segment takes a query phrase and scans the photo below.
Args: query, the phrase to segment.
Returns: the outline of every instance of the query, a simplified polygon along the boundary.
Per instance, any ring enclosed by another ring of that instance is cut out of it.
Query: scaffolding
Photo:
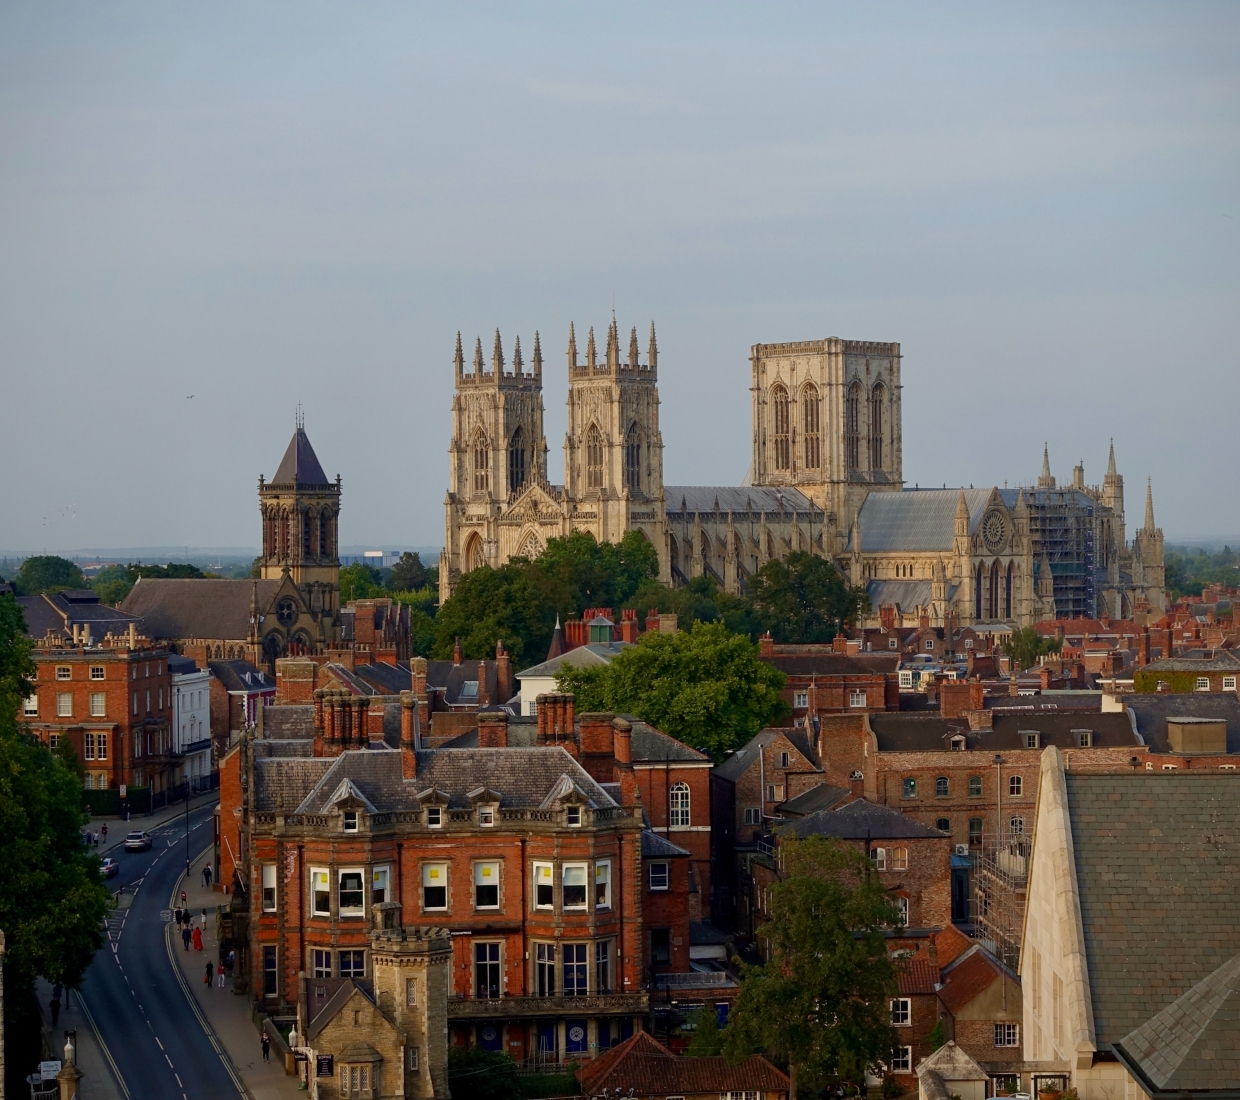
[[[972,878],[971,914],[979,939],[988,950],[1014,971],[1018,968],[1023,920],[1027,892],[1030,849],[1030,836],[1022,830],[1006,829],[999,833],[984,833]]]
[[[1094,500],[1084,492],[1068,489],[1027,489],[1030,507],[1030,528],[1035,564],[1040,562],[1044,551],[1051,565],[1057,618],[1094,617],[1096,609]]]

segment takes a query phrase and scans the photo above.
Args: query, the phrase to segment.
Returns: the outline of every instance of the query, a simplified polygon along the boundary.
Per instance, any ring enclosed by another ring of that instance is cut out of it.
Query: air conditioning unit
[[[969,844],[955,844],[955,854],[959,856],[969,856]]]

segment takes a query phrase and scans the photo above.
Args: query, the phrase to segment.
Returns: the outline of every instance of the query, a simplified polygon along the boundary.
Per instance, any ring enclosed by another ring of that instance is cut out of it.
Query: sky
[[[257,476],[274,474],[302,404],[307,431],[327,472],[343,477],[342,544],[442,545],[455,334],[529,348],[541,331],[550,478],[562,478],[567,327],[606,329],[613,303],[622,332],[657,325],[666,483],[740,484],[750,458],[750,345],[831,336],[902,343],[904,472],[908,484],[1028,484],[1038,475],[1044,441],[1060,480],[1082,459],[1088,483],[1100,482],[1113,436],[1132,530],[1140,520],[1147,476],[1167,539],[1240,535],[1235,469],[1240,231],[1240,8],[1233,4],[460,4],[300,3],[281,4],[4,4],[0,17],[0,550],[33,552],[142,545],[258,546]]]

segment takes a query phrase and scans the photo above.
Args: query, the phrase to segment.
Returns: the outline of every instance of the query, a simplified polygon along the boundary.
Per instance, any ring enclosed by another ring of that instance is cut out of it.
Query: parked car
[[[152,845],[152,839],[149,833],[142,831],[135,831],[127,834],[124,844],[125,851],[145,851],[150,849]]]
[[[101,862],[101,869],[104,879],[115,876],[119,870],[119,865],[117,861],[111,857],[105,857]]]

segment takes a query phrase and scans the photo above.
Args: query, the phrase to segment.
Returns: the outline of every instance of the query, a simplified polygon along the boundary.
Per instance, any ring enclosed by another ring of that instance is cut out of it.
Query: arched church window
[[[603,454],[604,449],[602,436],[597,426],[592,424],[587,434],[587,487],[591,489],[601,489],[603,485],[603,469],[604,465]]]
[[[983,568],[980,562],[976,569],[975,584],[975,619],[981,621],[983,617]]]
[[[814,385],[810,384],[803,389],[804,462],[806,469],[817,469],[820,465],[820,404],[818,391]]]
[[[777,470],[788,470],[790,466],[790,419],[788,394],[782,385],[777,385],[772,392],[772,401],[774,416],[774,432],[775,466]]]
[[[301,515],[301,550],[303,559],[310,559],[313,555],[313,547],[311,538],[312,532],[312,518],[310,512],[303,512]]]
[[[489,490],[490,456],[490,449],[486,434],[481,428],[475,435],[473,449],[474,492],[484,492]]]
[[[860,466],[860,409],[862,388],[860,382],[854,382],[847,391],[845,406],[845,454],[847,467],[854,470]]]
[[[318,518],[318,532],[319,554],[320,559],[327,559],[331,556],[329,536],[330,530],[330,513],[323,511]]]
[[[870,469],[883,469],[883,444],[885,389],[881,382],[875,385],[871,393],[870,459]]]
[[[637,492],[641,490],[641,445],[637,425],[635,421],[629,428],[625,440],[624,458],[625,466],[625,486],[632,492]]]
[[[466,571],[471,571],[480,567],[485,563],[482,539],[475,533],[470,538],[466,545],[465,558]]]
[[[1009,562],[1006,570],[1004,596],[1004,619],[1012,619],[1012,606],[1013,576],[1014,564]]]
[[[510,437],[508,452],[508,491],[515,494],[523,487],[526,477],[526,452],[523,429],[519,425]]]
[[[988,608],[988,618],[992,620],[1000,619],[1000,571],[999,564],[996,560],[991,566],[989,579]]]

